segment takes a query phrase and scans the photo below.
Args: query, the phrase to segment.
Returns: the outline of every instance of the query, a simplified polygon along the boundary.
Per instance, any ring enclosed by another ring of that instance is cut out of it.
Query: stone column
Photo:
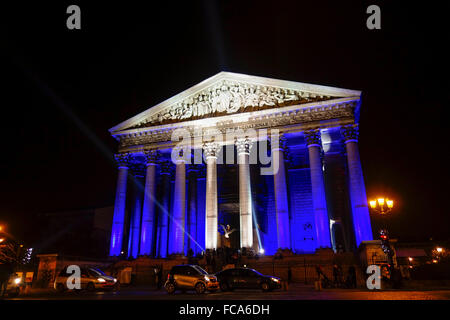
[[[197,182],[199,167],[200,166],[196,164],[192,164],[188,166],[188,180],[189,200],[188,211],[187,224],[187,228],[188,234],[186,239],[187,241],[187,250],[192,249],[195,253],[197,249],[194,241],[197,235]]]
[[[320,129],[315,129],[317,130],[305,131],[305,138],[307,143],[309,155],[310,169],[313,203],[315,222],[317,243],[318,247],[324,248],[326,247],[331,248],[331,244],[330,229],[326,198],[325,187],[323,173],[323,166],[321,158],[321,144]]]
[[[205,249],[217,249],[218,217],[218,209],[217,186],[217,154],[220,150],[219,144],[212,142],[204,143],[203,149],[205,154],[206,166],[206,203],[205,208],[206,210],[205,232]]]
[[[362,241],[373,240],[369,211],[368,207],[363,175],[360,160],[357,142],[358,142],[358,125],[350,125],[341,128],[341,133],[344,139],[346,147],[348,165],[350,200],[351,200],[352,214],[356,243],[358,247]]]
[[[170,162],[166,161],[161,163],[161,187],[163,196],[162,197],[162,208],[160,208],[159,223],[158,221],[159,229],[158,254],[161,257],[165,258],[168,254],[168,238],[170,222],[169,212],[170,208],[170,202],[171,184],[170,180],[171,174]]]
[[[116,190],[116,195],[114,209],[113,221],[111,233],[110,252],[109,256],[120,256],[122,249],[125,218],[126,197],[127,183],[127,177],[128,173],[130,156],[127,152],[123,154],[116,154],[115,158],[118,164],[118,170],[119,168]]]
[[[155,185],[156,167],[158,157],[158,153],[156,150],[144,151],[144,153],[146,164],[146,173],[144,195],[144,201],[142,215],[141,240],[140,249],[140,255],[151,255],[155,253],[152,251],[155,232],[154,228],[155,224],[155,205],[156,189]]]
[[[140,240],[141,223],[142,211],[143,198],[144,182],[144,167],[138,164],[134,164],[131,169],[134,177],[133,182],[133,205],[131,213],[130,226],[128,253],[129,257],[137,258],[139,254]]]
[[[252,248],[253,244],[253,233],[252,200],[250,178],[249,156],[252,145],[252,141],[248,138],[238,138],[236,141],[237,152],[238,156],[239,174],[239,190],[240,212],[240,244],[241,248]]]
[[[285,249],[290,249],[290,237],[289,214],[286,179],[285,173],[284,154],[286,147],[286,138],[282,135],[276,136],[271,138],[272,161],[278,162],[278,170],[274,174],[274,190],[276,211],[277,233],[278,248]]]
[[[169,254],[178,255],[184,255],[184,234],[185,224],[186,202],[186,166],[185,161],[182,156],[182,149],[179,157],[176,161],[174,194],[173,209],[171,213],[172,214],[172,218],[170,222],[171,226],[169,237]]]

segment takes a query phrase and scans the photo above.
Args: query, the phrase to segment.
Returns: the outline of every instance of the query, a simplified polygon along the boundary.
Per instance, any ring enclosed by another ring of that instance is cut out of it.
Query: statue
[[[237,230],[235,229],[231,229],[230,225],[227,224],[226,228],[223,224],[220,224],[224,232],[224,238],[225,238],[223,242],[224,246],[229,248],[231,247],[230,234]]]

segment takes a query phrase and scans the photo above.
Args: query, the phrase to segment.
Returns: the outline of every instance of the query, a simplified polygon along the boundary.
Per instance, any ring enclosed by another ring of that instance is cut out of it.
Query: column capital
[[[135,177],[144,177],[145,175],[145,167],[143,164],[139,163],[132,163],[134,164],[130,164],[130,166],[129,166],[132,172]]]
[[[304,131],[305,138],[308,148],[316,146],[320,148],[321,148],[321,136],[320,129],[316,129]]]
[[[179,147],[174,147],[171,152],[175,152],[175,157],[177,158],[172,158],[175,164],[184,163],[185,163],[189,160],[189,156],[185,150],[185,148],[181,147],[177,146]]]
[[[236,138],[235,144],[236,146],[238,155],[241,154],[249,154],[252,147],[252,145],[253,139],[249,138],[250,137],[247,137],[243,138]]]
[[[271,147],[272,151],[279,150],[286,152],[288,151],[287,143],[287,139],[283,133],[279,133],[279,134],[270,135],[268,138],[269,142],[271,143]],[[278,143],[273,143],[276,141],[273,139],[277,139],[278,141]]]
[[[130,153],[119,153],[114,155],[115,160],[119,168],[122,167],[129,168],[129,165],[130,167],[132,157]]]
[[[188,174],[192,172],[197,172],[197,173],[201,171],[202,167],[202,165],[200,164],[191,164],[187,166],[187,172]]]
[[[218,153],[220,152],[221,148],[220,144],[216,142],[205,142],[203,145],[203,151],[205,155],[205,159],[211,158],[217,158]]]
[[[148,165],[153,165],[157,163],[160,156],[160,152],[158,150],[152,149],[154,150],[146,150],[142,153],[144,153],[145,163],[148,167]]]
[[[165,174],[170,175],[171,173],[171,162],[169,161],[159,161],[160,166],[161,170],[161,174]]]
[[[344,140],[345,143],[352,142],[358,142],[359,128],[358,124],[354,124],[352,125],[342,126],[341,129],[341,135],[343,136]]]

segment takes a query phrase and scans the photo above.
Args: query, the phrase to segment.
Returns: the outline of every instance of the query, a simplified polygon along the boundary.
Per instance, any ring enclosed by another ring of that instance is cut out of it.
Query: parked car
[[[220,284],[221,291],[231,291],[235,289],[261,289],[264,291],[270,291],[276,289],[281,288],[281,280],[280,278],[268,275],[264,275],[253,269],[247,268],[235,268],[231,269],[228,269],[218,272],[216,276]]]
[[[17,297],[20,293],[21,287],[24,285],[21,277],[20,277],[15,273],[10,276],[10,277],[7,284],[6,291],[8,297]]]
[[[116,278],[107,275],[99,269],[95,268],[88,268],[80,267],[81,274],[80,281],[80,289],[86,289],[89,291],[93,291],[97,289],[101,289],[118,290],[120,285]],[[62,292],[68,289],[67,284],[67,280],[72,274],[72,272],[67,273],[67,266],[59,273],[54,282],[54,287],[57,291]]]
[[[210,292],[218,291],[219,287],[216,276],[208,274],[204,269],[197,265],[179,265],[173,267],[169,273],[165,286],[166,290],[169,294],[173,294],[177,290],[185,291],[190,290],[195,290],[198,294],[202,294],[207,290]]]

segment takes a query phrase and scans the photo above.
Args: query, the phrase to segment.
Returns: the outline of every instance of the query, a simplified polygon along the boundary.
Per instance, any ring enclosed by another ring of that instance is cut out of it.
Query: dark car
[[[216,276],[219,282],[221,290],[226,291],[236,289],[261,289],[264,291],[270,291],[276,289],[281,288],[281,279],[273,276],[264,275],[253,269],[247,268],[235,268],[231,269],[227,269],[217,273]]]

